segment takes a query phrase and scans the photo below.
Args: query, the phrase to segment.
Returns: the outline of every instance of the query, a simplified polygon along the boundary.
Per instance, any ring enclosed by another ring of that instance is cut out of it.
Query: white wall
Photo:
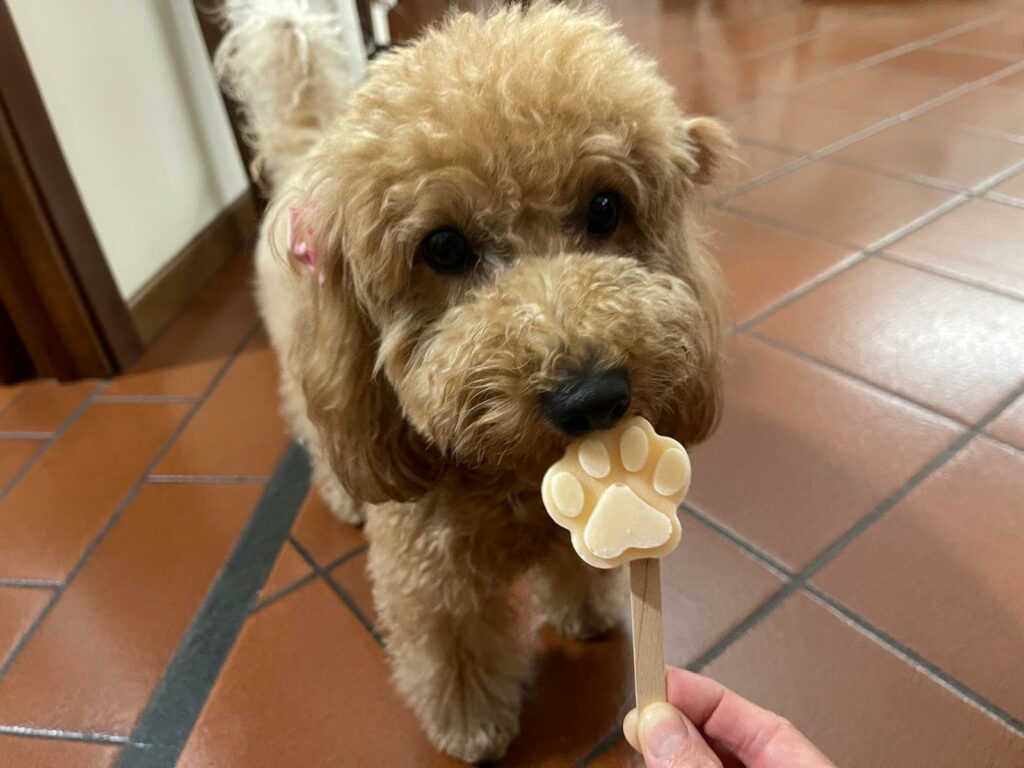
[[[226,206],[243,192],[247,184],[190,0],[7,0],[74,179],[123,297],[129,298]]]

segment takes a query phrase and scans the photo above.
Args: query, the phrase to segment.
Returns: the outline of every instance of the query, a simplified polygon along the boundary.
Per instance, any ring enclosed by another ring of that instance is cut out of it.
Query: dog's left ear
[[[683,119],[681,127],[684,152],[680,163],[687,175],[694,184],[707,185],[717,180],[738,162],[737,146],[731,130],[719,121],[708,117],[696,117]]]

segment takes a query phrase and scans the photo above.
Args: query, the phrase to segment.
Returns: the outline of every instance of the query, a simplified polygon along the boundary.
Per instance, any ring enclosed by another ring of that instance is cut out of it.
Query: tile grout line
[[[830,239],[819,234],[812,230],[791,223],[773,219],[766,215],[748,209],[737,207],[733,207],[727,202],[715,206],[718,211],[778,229],[788,233],[846,250],[851,255],[847,257],[864,255],[868,248],[851,242],[835,239]]]
[[[789,568],[722,524],[712,518],[691,503],[683,502],[681,506],[685,513],[702,525],[721,536],[784,580],[794,579],[795,573]]]
[[[91,540],[62,583],[54,592],[50,599],[19,639],[0,666],[0,682],[16,660],[90,557],[127,508],[133,501],[151,473],[185,429],[233,364],[240,352],[261,327],[258,321],[242,339],[214,376],[201,397],[194,402],[188,411],[144,469],[141,475],[121,499],[98,532]],[[56,434],[54,441],[90,406],[93,400],[91,396]],[[14,482],[21,478],[16,477]]]
[[[1003,16],[1004,12],[1000,11],[984,17],[960,24],[943,31],[899,45],[878,53],[822,73],[816,77],[809,78],[787,89],[767,93],[756,99],[735,109],[725,111],[727,118],[741,115],[766,105],[773,99],[788,99],[801,92],[847,75],[866,70],[871,67],[913,52],[935,46],[945,40],[994,22]],[[849,28],[842,31],[850,32]]]
[[[962,700],[970,704],[1001,725],[1024,737],[1024,722],[969,687],[937,665],[891,635],[877,627],[862,616],[829,595],[814,585],[806,584],[801,587],[813,599],[844,622],[903,660]]]
[[[878,383],[802,351],[772,337],[748,328],[738,334],[752,339],[813,366],[864,386],[875,392],[897,400],[914,408],[925,411],[930,415],[938,417],[961,430],[969,430],[972,425],[955,416],[939,411],[933,406],[917,400],[908,395],[891,390]]]
[[[925,480],[950,461],[969,443],[976,437],[983,434],[984,429],[1024,392],[1024,382],[1016,386],[964,432],[916,472],[899,488],[887,497],[873,510],[841,535],[799,574],[798,578],[805,582],[815,576],[850,544]]]
[[[170,768],[176,764],[250,615],[251,607],[266,580],[310,489],[310,469],[307,454],[297,443],[291,442],[222,567],[210,586],[199,609],[193,617],[177,648],[134,726],[132,734],[133,745],[141,748],[124,750],[117,764],[119,768]]]
[[[798,591],[806,592],[846,623],[913,666],[933,680],[1002,725],[1024,736],[1024,723],[1002,708],[994,704],[940,667],[870,622],[816,585],[807,582],[787,569],[781,562],[689,505],[683,503],[684,510],[735,545],[798,586]]]
[[[746,333],[753,327],[777,312],[784,309],[818,288],[844,273],[849,271],[867,259],[868,255],[865,251],[860,251],[850,255],[796,288],[775,302],[758,311],[742,322],[734,325],[728,331],[729,336]]]
[[[152,484],[265,484],[270,480],[270,476],[264,475],[190,475],[162,474],[158,475],[154,474],[147,477],[147,483]]]
[[[24,441],[31,440],[49,440],[53,438],[55,432],[49,431],[42,431],[38,432],[32,431],[14,431],[6,432],[0,431],[0,440],[6,440],[15,441],[20,440]]]
[[[69,415],[61,425],[18,472],[8,481],[7,485],[0,488],[0,502],[4,499],[49,449],[55,443],[72,427],[91,406],[95,400],[106,387],[109,382],[103,382]]]
[[[132,743],[129,738],[114,734],[72,731],[57,729],[40,728],[29,726],[7,725],[0,725],[0,735],[7,735],[31,738],[80,742],[94,744],[127,745]]]
[[[786,51],[803,43],[826,37],[842,29],[844,24],[837,21],[834,26],[828,27],[794,35],[779,42],[765,46],[735,57],[735,61],[743,63]],[[741,17],[731,21],[737,22],[762,22],[789,13],[792,9],[783,8],[774,13],[762,14],[755,14],[749,17]],[[866,22],[874,18],[881,18],[885,13],[871,14],[866,13],[856,18],[857,22]],[[853,23],[854,28],[859,24]],[[699,35],[699,30],[695,30]]]
[[[345,589],[336,582],[325,568],[321,566],[304,546],[294,536],[289,536],[289,541],[312,568],[315,574],[324,580],[327,585],[345,605],[381,647],[385,647],[384,638],[374,625],[362,611]]]
[[[878,121],[842,138],[809,152],[803,153],[794,160],[753,179],[715,198],[715,202],[724,202],[743,195],[755,189],[814,162],[824,159],[865,139],[920,116],[933,109],[966,94],[983,88],[998,80],[1024,69],[1024,61],[1003,68],[983,77],[960,85],[909,109]],[[783,102],[792,98],[792,93],[797,93],[802,89],[795,89],[772,101]],[[802,102],[796,99],[799,103],[825,107],[814,102]],[[828,107],[842,111],[851,111],[833,107]],[[766,101],[759,106],[766,106],[770,103]]]
[[[944,204],[926,213],[865,248],[854,244],[829,240],[810,230],[802,229],[743,208],[729,205],[733,199],[848,147],[898,124],[923,114],[934,107],[1003,78],[1024,68],[1024,61],[962,85],[906,111],[868,126],[850,135],[797,158],[715,198],[711,202],[727,212],[806,237],[852,250],[854,254],[745,321],[735,326],[733,330],[742,332],[864,260],[953,210],[1015,174],[1012,168],[1019,170],[1022,163],[1004,170],[1005,177],[999,179],[1000,173],[968,191],[957,194]],[[930,43],[919,40],[921,49]]]
[[[318,576],[314,570],[310,573],[296,580],[258,602],[250,611],[250,615],[262,610],[282,598],[294,592]],[[361,544],[330,562],[324,568],[328,573],[368,550],[368,544]],[[289,536],[289,545],[293,537]]]
[[[585,768],[589,765],[596,759],[612,748],[620,739],[624,739],[621,727],[617,727],[600,739],[580,760],[575,763],[575,768]]]
[[[1024,302],[1024,294],[1015,292],[968,278],[951,270],[937,266],[916,262],[886,249],[870,255],[871,257],[921,272],[997,296],[1019,302]]]
[[[97,401],[105,403],[191,403],[196,401],[200,397],[193,395],[120,395],[115,394],[100,396]]]
[[[730,333],[739,333],[747,331],[752,327],[826,283],[864,261],[869,257],[877,255],[898,241],[908,236],[965,204],[973,198],[967,193],[953,197],[945,203],[925,213],[868,246],[857,251],[771,304],[730,329]],[[781,222],[751,211],[724,206],[723,211],[777,228],[784,231],[831,245],[853,250],[856,246],[824,238],[813,232]],[[957,277],[942,275],[946,279],[998,295],[1004,295],[985,286],[977,285]],[[903,265],[921,272],[931,272],[911,263]]]
[[[2,417],[18,403],[27,394],[28,388],[28,382],[22,382],[21,385],[25,388],[15,396],[7,405],[0,409],[0,417]]]
[[[758,625],[787,598],[800,589],[814,593],[818,590],[809,581],[858,538],[922,483],[950,461],[1011,404],[1024,393],[1024,382],[1015,388],[963,433],[916,472],[902,485],[841,535],[764,603],[726,634],[723,638],[685,668],[698,672],[723,654],[735,642]],[[988,701],[962,683],[957,682],[956,689],[965,699],[984,711],[987,715],[1016,730],[1021,723],[1014,718],[1006,719],[1002,709],[988,705]],[[938,682],[947,687],[956,679],[939,667],[901,645],[895,645],[905,649],[904,655],[913,659]],[[853,612],[843,607],[848,618],[863,629],[882,637],[882,633],[863,620],[850,619]],[[941,676],[929,673],[933,669],[942,672]]]
[[[1024,199],[1008,195],[995,191],[990,191],[984,194],[983,199],[1001,203],[1001,204],[1018,208],[1024,208]]]
[[[25,579],[18,579],[0,578],[0,587],[9,588],[40,589],[58,589],[62,583],[58,581]]]
[[[250,617],[293,594],[313,581],[319,578],[319,574],[311,570],[309,573],[273,594],[258,602],[249,610],[248,615]]]
[[[946,44],[940,42],[934,46],[939,51],[968,55],[1014,62],[1020,61],[1020,57],[996,51],[987,51],[966,46],[962,46]]]

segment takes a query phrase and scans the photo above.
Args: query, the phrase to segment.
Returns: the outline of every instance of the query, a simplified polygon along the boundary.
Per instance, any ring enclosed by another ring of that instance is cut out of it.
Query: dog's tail
[[[226,0],[221,14],[228,29],[215,55],[215,68],[225,90],[242,105],[245,137],[257,153],[251,171],[255,177],[277,184],[286,179],[331,121],[342,112],[353,85],[349,56],[343,44],[341,21],[337,14],[315,10],[308,0]]]

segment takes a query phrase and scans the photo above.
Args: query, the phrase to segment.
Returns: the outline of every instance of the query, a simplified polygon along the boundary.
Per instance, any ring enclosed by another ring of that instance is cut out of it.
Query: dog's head
[[[611,425],[628,412],[646,415],[661,432],[692,444],[710,432],[719,406],[717,273],[701,244],[699,185],[707,183],[733,148],[727,131],[712,119],[683,117],[652,63],[636,55],[602,16],[543,4],[530,10],[505,10],[486,18],[465,15],[377,63],[345,115],[311,154],[277,204],[279,212],[298,206],[320,257],[324,285],[308,280],[307,333],[296,354],[311,417],[320,428],[342,480],[355,497],[371,501],[415,498],[429,488],[445,464],[534,473],[555,458],[570,436]]]

